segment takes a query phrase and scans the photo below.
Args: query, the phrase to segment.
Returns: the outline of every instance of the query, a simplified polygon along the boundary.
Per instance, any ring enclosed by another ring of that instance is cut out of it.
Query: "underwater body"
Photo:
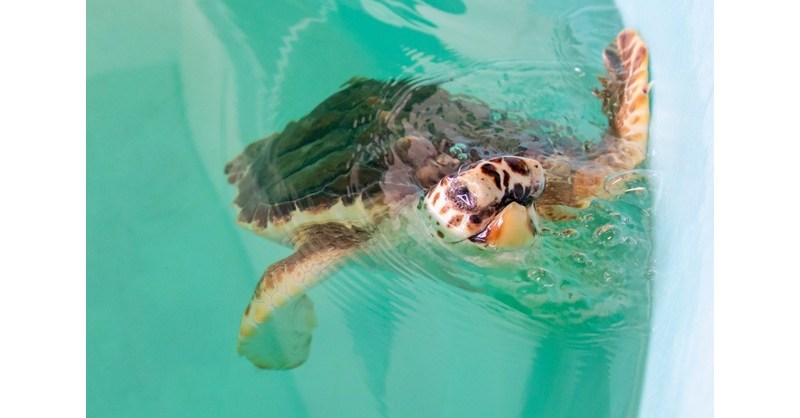
[[[112,208],[140,227],[131,232],[121,225],[94,240],[110,244],[88,255],[100,261],[89,275],[90,329],[105,329],[104,344],[95,346],[89,370],[93,383],[108,381],[107,389],[88,392],[90,412],[113,411],[123,402],[135,413],[169,414],[189,399],[208,399],[198,415],[338,416],[450,416],[635,416],[649,326],[652,239],[650,181],[640,170],[612,200],[597,200],[569,221],[543,221],[532,251],[524,258],[488,263],[480,253],[456,251],[414,234],[379,233],[372,239],[370,251],[349,261],[327,281],[309,291],[316,305],[318,326],[308,362],[289,372],[258,372],[235,351],[235,334],[244,304],[265,267],[289,255],[292,250],[271,243],[234,224],[235,211],[228,206],[235,196],[219,170],[251,142],[282,130],[286,123],[299,119],[355,76],[387,80],[405,77],[420,85],[435,83],[453,93],[477,98],[504,113],[498,117],[542,119],[549,141],[575,137],[590,144],[600,141],[609,124],[593,91],[601,87],[596,78],[605,74],[600,53],[623,27],[612,5],[570,4],[531,9],[522,33],[496,31],[495,46],[472,42],[469,56],[447,30],[464,37],[486,4],[406,6],[368,2],[359,4],[310,3],[286,8],[284,32],[257,22],[279,19],[271,10],[235,5],[181,4],[180,50],[174,62],[160,64],[152,72],[112,70],[89,79],[89,103],[115,103],[109,93],[129,90],[124,106],[149,108],[154,96],[132,90],[161,91],[158,116],[135,128],[143,131],[136,145],[89,139],[90,164],[121,176],[137,172],[132,188],[146,198],[133,201],[111,198]],[[119,277],[120,264],[113,266],[110,252],[124,248],[134,279],[124,283],[91,281],[92,277]],[[92,119],[88,120],[98,138],[120,138],[131,133],[107,119]],[[116,347],[148,361],[102,368]],[[124,301],[147,300],[151,311],[138,304],[108,305],[101,295],[119,293]],[[93,181],[98,200],[119,177]],[[129,325],[123,332],[112,325],[121,313]],[[156,389],[147,377],[168,373]],[[138,153],[148,157],[130,164],[123,157]],[[208,378],[184,384],[197,371]],[[91,396],[118,390],[118,396]],[[169,348],[153,341],[174,341]],[[170,240],[157,240],[167,229]],[[425,226],[404,224],[409,231]],[[527,45],[516,38],[538,40]]]

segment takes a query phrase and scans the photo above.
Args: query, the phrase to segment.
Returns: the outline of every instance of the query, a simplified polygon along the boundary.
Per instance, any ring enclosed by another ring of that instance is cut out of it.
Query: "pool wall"
[[[651,136],[651,167],[655,171],[660,189],[656,204],[656,268],[652,330],[640,417],[713,417],[713,91],[713,6],[711,1],[691,0],[642,2],[630,0],[617,0],[625,25],[638,29],[651,49],[650,69],[653,82]]]

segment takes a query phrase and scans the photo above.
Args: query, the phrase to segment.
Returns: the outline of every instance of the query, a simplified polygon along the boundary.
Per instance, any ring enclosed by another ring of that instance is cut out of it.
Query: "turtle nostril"
[[[515,201],[519,201],[525,198],[525,191],[521,184],[515,184],[512,193],[512,197]]]

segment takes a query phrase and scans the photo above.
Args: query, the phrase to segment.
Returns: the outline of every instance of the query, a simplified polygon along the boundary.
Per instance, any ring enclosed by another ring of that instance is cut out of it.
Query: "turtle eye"
[[[463,185],[459,185],[451,189],[451,198],[460,208],[465,209],[469,209],[474,208],[475,204],[475,200],[473,195],[467,187]]]

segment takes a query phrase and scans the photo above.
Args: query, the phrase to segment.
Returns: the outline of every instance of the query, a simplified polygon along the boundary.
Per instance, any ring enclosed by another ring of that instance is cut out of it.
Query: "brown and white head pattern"
[[[477,162],[458,172],[445,177],[429,191],[424,200],[424,205],[435,225],[437,236],[450,242],[459,242],[467,239],[476,243],[496,247],[514,247],[522,244],[527,237],[533,236],[533,201],[541,195],[545,186],[545,176],[543,166],[537,161],[529,158],[506,156]]]

